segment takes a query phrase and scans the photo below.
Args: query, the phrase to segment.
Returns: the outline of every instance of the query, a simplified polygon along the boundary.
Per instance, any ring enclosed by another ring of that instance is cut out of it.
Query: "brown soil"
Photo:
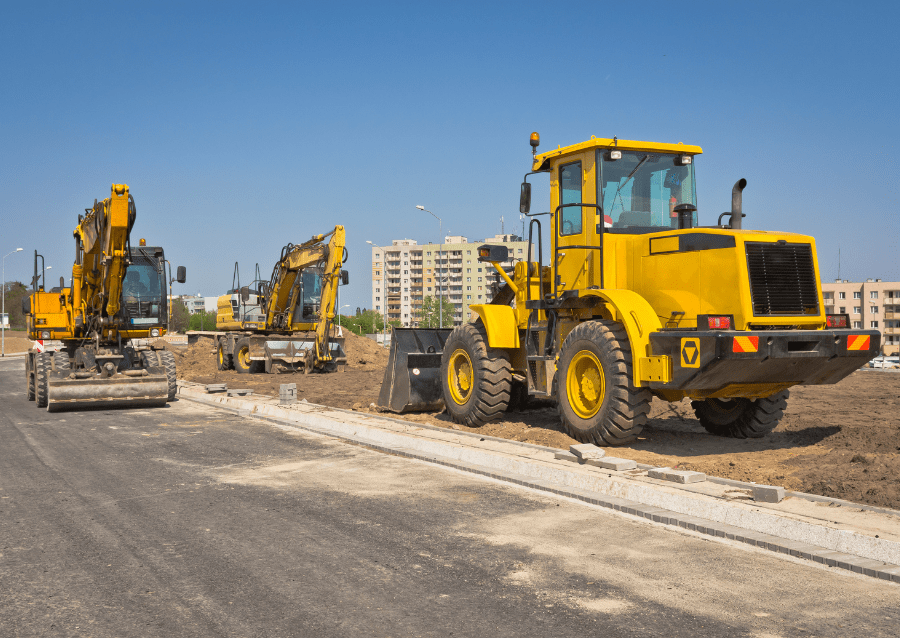
[[[26,337],[26,331],[16,331],[6,330],[3,340],[4,342],[4,349],[5,354],[12,354],[26,352],[32,347],[34,342]]]
[[[609,452],[642,463],[700,471],[716,476],[766,484],[870,504],[900,509],[900,372],[857,371],[836,385],[799,387],[792,389],[785,416],[776,430],[764,439],[742,440],[715,437],[706,433],[694,417],[689,401],[671,404],[654,399],[648,425],[637,442]],[[346,371],[332,374],[246,375],[215,370],[213,340],[203,340],[178,355],[179,378],[202,383],[227,383],[230,388],[249,388],[257,393],[277,397],[280,383],[296,382],[300,399],[334,407],[374,412],[387,361],[387,351],[369,339],[348,334],[344,345],[349,357]],[[445,413],[391,415],[406,420],[564,449],[576,442],[561,430],[555,406],[507,413],[506,419],[475,429],[452,423]]]

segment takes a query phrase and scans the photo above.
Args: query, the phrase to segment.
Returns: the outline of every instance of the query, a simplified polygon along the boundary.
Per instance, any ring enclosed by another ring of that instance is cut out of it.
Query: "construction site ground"
[[[789,489],[900,510],[900,372],[859,370],[836,385],[793,387],[784,418],[774,432],[762,439],[731,439],[711,436],[699,425],[688,400],[672,404],[654,399],[648,425],[635,443],[614,449],[614,455],[642,463],[703,472],[713,476],[785,487]],[[345,344],[349,362],[344,371],[330,374],[244,374],[216,370],[213,340],[202,339],[190,347],[172,347],[178,358],[178,378],[199,383],[226,383],[230,389],[247,388],[258,394],[278,397],[280,383],[296,383],[298,399],[322,405],[365,412],[381,411],[375,407],[388,359],[388,350],[366,338],[347,334]],[[563,431],[554,405],[537,405],[531,408],[507,413],[506,418],[475,429],[454,423],[441,412],[391,415],[395,418],[563,449],[576,442]]]

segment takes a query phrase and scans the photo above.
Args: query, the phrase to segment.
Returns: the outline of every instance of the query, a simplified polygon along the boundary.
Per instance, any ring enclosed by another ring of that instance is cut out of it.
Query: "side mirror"
[[[31,294],[22,297],[21,302],[22,311],[24,315],[31,314]]]
[[[530,212],[531,196],[531,184],[527,182],[523,182],[521,185],[520,200],[520,213],[526,214]]]
[[[349,284],[349,275],[348,271],[344,270],[341,270],[341,284],[345,286]]]
[[[250,294],[249,287],[245,286],[240,289],[240,297],[243,302],[245,302],[249,300]]]
[[[185,283],[186,279],[186,268],[183,266],[178,266],[176,274],[176,281],[179,283]]]

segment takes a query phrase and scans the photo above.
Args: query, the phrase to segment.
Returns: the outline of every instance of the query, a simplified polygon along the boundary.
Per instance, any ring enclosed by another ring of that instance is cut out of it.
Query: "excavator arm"
[[[119,311],[122,286],[129,259],[129,238],[136,216],[134,201],[126,184],[112,184],[110,197],[94,204],[93,209],[86,209],[86,216],[79,218],[79,222],[73,233],[76,240],[76,258],[73,267],[73,308],[76,315],[89,328],[98,329],[102,326],[110,324]]]

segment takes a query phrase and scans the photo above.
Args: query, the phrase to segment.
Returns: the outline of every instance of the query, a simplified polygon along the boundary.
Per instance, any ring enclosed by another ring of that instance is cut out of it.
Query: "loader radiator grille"
[[[783,244],[747,242],[746,249],[750,287],[753,306],[753,314],[757,316],[778,315],[819,315],[818,291],[811,247],[809,244]]]

